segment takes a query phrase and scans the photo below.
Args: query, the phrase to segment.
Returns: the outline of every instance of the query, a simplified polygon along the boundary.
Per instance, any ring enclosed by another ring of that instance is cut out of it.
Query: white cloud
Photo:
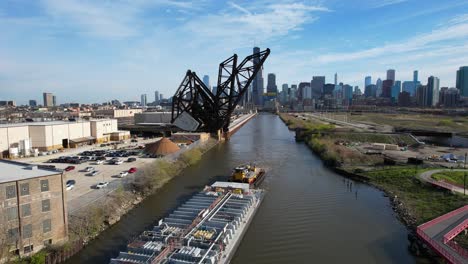
[[[381,8],[387,6],[403,3],[403,2],[407,2],[409,0],[379,0],[371,4],[371,8]]]
[[[191,1],[159,0],[152,1],[148,0],[136,0],[132,1],[128,0],[106,1],[74,0],[42,0],[43,5],[47,15],[51,17],[56,24],[68,28],[74,28],[75,32],[91,36],[117,38],[128,37],[143,34],[144,26],[140,16],[147,8],[158,7],[165,8],[172,7],[182,11],[196,9],[198,4]]]
[[[463,23],[437,29],[429,33],[419,35],[398,43],[388,44],[383,46],[355,52],[337,53],[326,54],[318,57],[318,61],[323,63],[340,62],[350,61],[359,59],[372,58],[384,55],[407,52],[424,49],[431,45],[446,41],[458,40],[468,38],[468,23]]]
[[[231,9],[221,13],[205,15],[189,21],[185,25],[186,32],[193,32],[202,37],[201,41],[207,41],[211,42],[216,41],[223,40],[221,43],[234,47],[252,46],[252,41],[264,42],[277,37],[282,37],[293,31],[300,30],[305,24],[310,23],[318,19],[314,12],[325,12],[330,10],[321,6],[309,6],[302,3],[288,3],[272,4],[264,6],[258,11],[243,7],[230,2]]]

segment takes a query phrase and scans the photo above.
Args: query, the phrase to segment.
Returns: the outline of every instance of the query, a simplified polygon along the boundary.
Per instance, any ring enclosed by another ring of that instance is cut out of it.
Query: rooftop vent
[[[31,170],[37,170],[38,168],[38,166],[36,165],[31,165],[27,167],[26,168],[26,169]]]

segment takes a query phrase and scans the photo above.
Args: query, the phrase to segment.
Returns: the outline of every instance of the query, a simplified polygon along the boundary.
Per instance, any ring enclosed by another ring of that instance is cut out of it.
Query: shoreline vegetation
[[[46,259],[48,255],[60,255],[59,260],[63,254],[69,257],[75,254],[90,242],[98,237],[100,233],[104,231],[119,221],[125,215],[149,196],[155,194],[166,184],[174,178],[182,174],[184,169],[199,162],[205,153],[218,144],[217,140],[210,138],[209,140],[182,153],[174,161],[170,161],[163,159],[157,159],[152,163],[150,163],[139,169],[134,181],[122,185],[102,199],[93,204],[82,209],[74,216],[69,215],[69,239],[65,244],[48,247],[27,258],[17,259],[11,263],[24,264],[39,264],[46,263]]]
[[[323,160],[324,165],[342,175],[371,185],[382,191],[389,197],[392,207],[398,218],[411,232],[415,231],[417,226],[446,213],[468,204],[468,197],[441,189],[437,189],[415,177],[424,171],[438,169],[429,165],[412,165],[408,164],[394,165],[387,165],[382,155],[366,155],[352,148],[339,143],[345,140],[349,140],[345,133],[335,130],[334,125],[326,124],[317,120],[305,120],[288,114],[280,113],[279,117],[290,129],[296,131],[296,140],[304,143]],[[394,139],[388,135],[378,134],[369,138],[366,134],[363,138],[358,133],[352,135],[355,141],[363,142],[394,143]],[[468,245],[468,235],[459,235],[455,240],[461,245]],[[406,141],[411,139],[398,138],[398,140]]]

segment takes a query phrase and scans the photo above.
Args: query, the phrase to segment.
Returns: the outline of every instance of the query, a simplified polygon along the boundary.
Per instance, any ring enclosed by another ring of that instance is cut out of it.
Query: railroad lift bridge
[[[229,127],[231,120],[231,116],[236,107],[242,99],[256,75],[263,65],[270,53],[270,49],[265,50],[248,56],[238,64],[238,55],[235,54],[219,64],[217,87],[215,95],[194,72],[189,69],[174,96],[172,102],[172,111],[171,122],[175,125],[184,130],[189,131],[208,132],[214,134],[222,133],[223,137],[227,138],[229,134]]]

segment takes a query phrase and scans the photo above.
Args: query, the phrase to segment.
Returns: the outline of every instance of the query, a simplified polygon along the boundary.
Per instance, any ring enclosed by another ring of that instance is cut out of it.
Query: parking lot
[[[69,213],[72,213],[86,205],[101,198],[105,194],[111,192],[117,188],[124,182],[133,180],[137,173],[129,174],[122,179],[117,176],[123,171],[127,171],[133,167],[138,169],[149,163],[154,162],[154,158],[143,158],[138,155],[129,155],[126,157],[114,157],[113,153],[117,153],[121,150],[123,151],[119,153],[138,151],[142,151],[137,147],[145,144],[158,141],[160,138],[143,140],[139,138],[138,142],[130,142],[130,140],[123,144],[100,147],[101,144],[74,149],[71,149],[51,155],[34,157],[21,160],[22,161],[36,164],[56,166],[55,168],[64,170],[70,166],[76,167],[69,171],[64,171],[64,181],[73,180],[76,182],[73,189],[67,191],[66,199]],[[95,153],[104,153],[109,155],[102,164],[97,164],[97,160],[90,160],[86,161],[81,154],[87,151],[95,151]],[[62,162],[65,157],[75,159],[82,158],[82,163],[78,164],[56,162],[47,162],[50,160],[62,158]],[[90,177],[90,172],[84,172],[86,167],[90,167],[99,172],[95,175]],[[101,189],[97,189],[96,186],[99,182],[109,182],[109,185]],[[122,164],[116,165],[108,162],[114,158],[123,161]],[[137,158],[132,162],[127,162],[128,158]]]

